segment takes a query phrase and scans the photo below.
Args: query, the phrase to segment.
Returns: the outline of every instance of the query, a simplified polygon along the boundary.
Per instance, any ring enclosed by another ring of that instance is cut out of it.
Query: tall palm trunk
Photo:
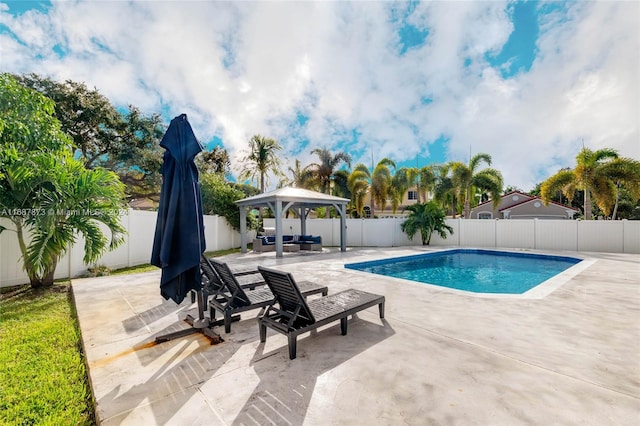
[[[587,188],[585,188],[584,193],[584,208],[585,220],[591,220],[591,209],[592,211],[591,201],[590,190]]]

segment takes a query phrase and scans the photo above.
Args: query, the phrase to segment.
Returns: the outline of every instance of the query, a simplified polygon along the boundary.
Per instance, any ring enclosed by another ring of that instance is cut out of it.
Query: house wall
[[[404,194],[403,198],[396,214],[396,215],[400,215],[405,207],[410,205],[417,204],[418,200],[409,200],[409,191],[417,191],[417,187],[415,186],[409,188]],[[374,214],[379,216],[384,215],[393,215],[390,200],[387,200],[386,207],[384,211],[380,211],[377,203],[375,206],[375,212]],[[364,205],[371,207],[371,197],[369,191],[365,197]],[[426,193],[427,200],[422,199],[421,202],[429,201],[432,197],[431,193]]]
[[[535,218],[544,219],[571,219],[567,214],[567,208],[556,204],[550,204],[546,206],[540,200],[536,200],[512,207],[509,212],[508,217],[510,219],[531,219]],[[502,213],[507,214],[504,210]]]

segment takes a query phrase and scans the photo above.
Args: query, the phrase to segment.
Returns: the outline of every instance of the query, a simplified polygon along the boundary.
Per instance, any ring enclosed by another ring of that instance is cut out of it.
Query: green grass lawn
[[[28,285],[0,290],[0,425],[95,425],[92,396],[87,373],[75,308],[71,294],[69,281],[56,283],[53,287],[33,291]],[[148,264],[111,272],[115,274],[136,273],[158,269]],[[209,258],[237,252],[238,249],[205,253]]]
[[[70,293],[70,284],[57,282],[53,287],[42,290],[32,290],[29,285],[2,292],[0,305],[0,425],[95,425],[91,391],[88,383],[76,313]]]

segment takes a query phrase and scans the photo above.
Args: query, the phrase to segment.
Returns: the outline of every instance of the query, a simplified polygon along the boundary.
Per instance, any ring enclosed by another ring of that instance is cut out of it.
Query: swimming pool
[[[522,294],[579,263],[581,259],[563,256],[471,249],[457,249],[451,250],[357,263],[345,264],[345,268],[409,280],[477,293],[506,294]]]

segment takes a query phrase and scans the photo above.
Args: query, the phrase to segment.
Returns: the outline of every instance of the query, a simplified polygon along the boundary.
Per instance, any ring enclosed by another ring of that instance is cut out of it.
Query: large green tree
[[[231,163],[227,150],[219,146],[215,146],[211,151],[202,151],[195,159],[195,163],[200,173],[216,173],[224,177],[228,177],[231,173]]]
[[[160,172],[163,152],[158,143],[165,131],[161,117],[157,114],[146,116],[137,108],[130,105],[126,113],[119,112],[104,95],[96,89],[88,89],[85,84],[69,80],[61,82],[34,74],[15,76],[23,86],[36,90],[55,102],[55,116],[61,124],[62,131],[72,137],[76,157],[84,159],[85,167],[91,169],[104,168],[115,172],[126,186],[127,199],[145,198],[158,201],[161,181]]]
[[[119,222],[125,189],[117,175],[104,169],[88,170],[82,161],[73,157],[71,147],[73,142],[61,129],[59,121],[54,117],[54,102],[33,90],[24,87],[13,77],[7,74],[0,74],[0,215],[12,223],[13,229],[0,227],[0,231],[12,231],[16,233],[24,268],[33,287],[52,284],[58,259],[77,241],[78,234],[85,238],[83,261],[87,264],[97,261],[107,249],[113,249],[123,242],[125,230]],[[106,225],[108,236],[102,231],[100,224]]]
[[[239,180],[246,180],[248,179],[257,181],[261,192],[264,193],[268,180],[268,173],[271,172],[278,177],[282,175],[279,153],[283,148],[276,140],[258,135],[254,135],[250,140],[248,154],[243,157],[242,162],[243,162]]]
[[[640,197],[640,169],[638,161],[627,158],[620,158],[616,150],[606,148],[594,151],[584,147],[576,157],[576,165],[574,169],[563,169],[542,182],[540,190],[540,195],[544,202],[548,203],[557,192],[561,191],[571,203],[576,190],[584,190],[584,214],[585,220],[590,220],[592,213],[592,198],[603,213],[608,217],[616,205],[619,198],[619,189],[622,185],[629,190],[633,197]]]
[[[258,194],[258,189],[247,185],[238,185],[227,182],[220,173],[206,172],[200,175],[201,190],[203,213],[210,215],[216,215],[224,217],[233,228],[240,231],[240,212],[238,206],[234,203],[241,199]],[[257,219],[252,215],[247,215],[247,229],[257,229],[258,223]]]
[[[444,240],[447,236],[447,232],[453,235],[453,228],[446,224],[446,216],[442,209],[434,202],[431,201],[426,203],[419,203],[408,206],[404,209],[410,212],[406,220],[401,225],[401,230],[406,233],[409,239],[413,239],[414,235],[419,232],[421,236],[422,244],[429,245],[432,234],[435,232]]]

